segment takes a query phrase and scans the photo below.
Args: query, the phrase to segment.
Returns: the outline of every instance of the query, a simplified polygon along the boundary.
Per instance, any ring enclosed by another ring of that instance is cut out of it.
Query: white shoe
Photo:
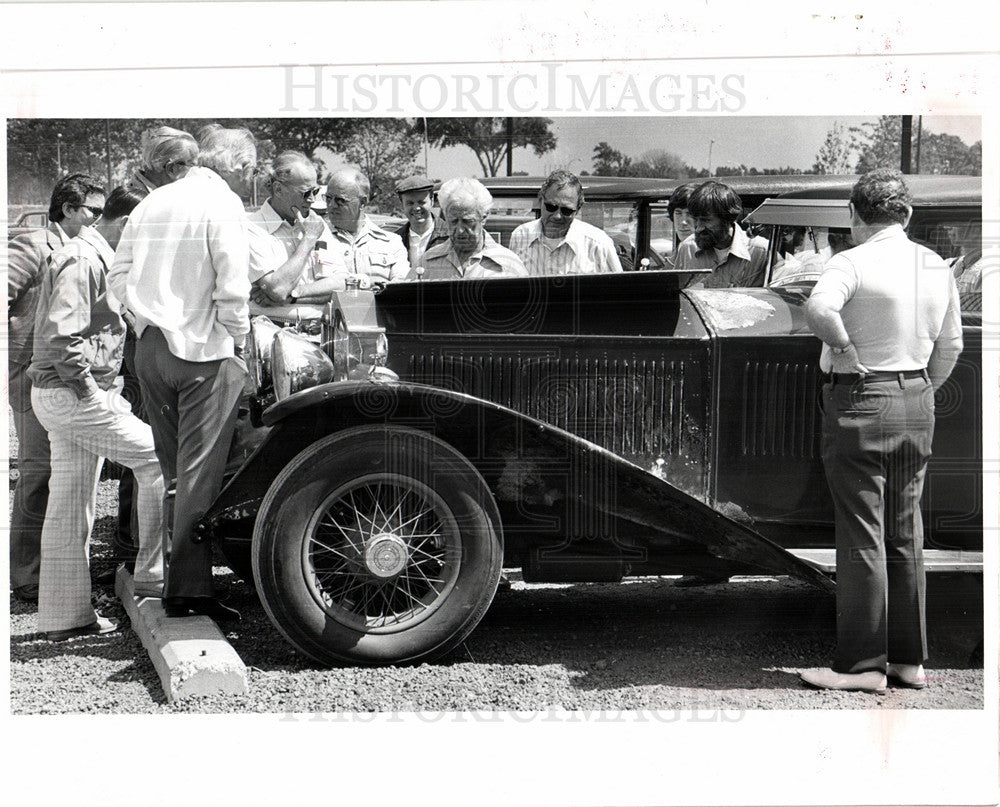
[[[800,671],[800,677],[805,683],[814,687],[824,689],[881,693],[886,691],[886,675],[876,671],[870,671],[854,674],[838,673],[829,668],[816,668]]]
[[[922,665],[901,664],[889,663],[887,666],[887,675],[894,683],[906,687],[916,689],[921,689],[925,687],[927,682],[925,672]]]

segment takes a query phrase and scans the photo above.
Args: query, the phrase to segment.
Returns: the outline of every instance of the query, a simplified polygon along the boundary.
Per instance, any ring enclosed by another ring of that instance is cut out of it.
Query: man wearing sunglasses
[[[26,602],[37,602],[38,590],[41,534],[47,502],[50,471],[50,451],[47,433],[38,420],[31,406],[31,384],[26,372],[31,360],[35,317],[41,276],[48,266],[50,254],[100,218],[105,202],[105,190],[98,179],[78,172],[64,177],[57,182],[51,194],[48,227],[23,233],[8,243],[8,395],[19,443],[18,462],[19,477],[16,486],[10,524],[10,576],[15,597]]]
[[[325,221],[311,209],[319,191],[316,167],[305,153],[290,150],[280,153],[275,159],[270,170],[270,196],[258,210],[247,217],[278,249],[258,244],[257,234],[251,229],[251,281],[253,285],[251,313],[282,317],[282,306],[287,305],[291,291],[327,275],[331,266],[327,248],[333,243],[333,236]]]
[[[577,219],[577,214],[585,199],[579,178],[566,170],[557,170],[550,174],[543,183],[538,196],[540,215],[538,219],[519,226],[511,235],[510,247],[522,260],[532,276],[621,272],[622,268],[611,238],[599,228]]]

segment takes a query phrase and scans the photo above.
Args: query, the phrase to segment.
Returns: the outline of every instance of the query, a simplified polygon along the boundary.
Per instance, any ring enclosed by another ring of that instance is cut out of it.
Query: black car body
[[[434,658],[454,647],[474,628],[492,599],[502,566],[522,568],[526,581],[609,581],[629,575],[698,572],[791,574],[822,587],[832,587],[832,511],[819,454],[819,345],[802,313],[808,285],[752,289],[677,290],[677,276],[666,270],[612,275],[391,284],[378,294],[354,289],[335,296],[319,334],[304,337],[256,320],[251,354],[259,389],[252,406],[259,428],[246,431],[246,458],[202,522],[202,531],[219,539],[234,568],[253,577],[266,610],[280,631],[301,651],[323,663],[411,663]],[[938,398],[938,426],[924,500],[928,558],[948,568],[982,568],[981,326],[969,323],[960,364]],[[650,216],[667,190],[661,186],[636,200],[636,261],[650,255]],[[763,228],[783,226],[761,212],[755,224]],[[849,181],[824,180],[845,194]]]

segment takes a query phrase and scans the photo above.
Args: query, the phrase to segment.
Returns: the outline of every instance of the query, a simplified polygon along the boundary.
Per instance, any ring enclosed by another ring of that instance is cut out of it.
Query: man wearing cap
[[[613,242],[609,236],[597,227],[577,219],[577,214],[585,199],[579,179],[573,174],[562,169],[551,173],[542,184],[539,194],[540,218],[518,226],[511,235],[510,249],[519,256],[532,276],[621,272],[622,268]]]
[[[434,183],[426,177],[417,175],[405,178],[396,183],[396,188],[407,223],[398,233],[408,251],[409,264],[416,267],[427,248],[447,240],[448,236],[446,226],[432,213]]]

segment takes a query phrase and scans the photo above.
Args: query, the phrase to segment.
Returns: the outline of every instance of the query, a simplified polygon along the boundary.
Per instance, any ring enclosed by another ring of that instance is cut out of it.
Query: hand
[[[870,370],[861,363],[855,345],[851,342],[842,353],[831,353],[831,373],[840,374],[866,374]]]
[[[294,211],[295,221],[294,230],[296,235],[301,234],[303,239],[313,245],[322,236],[324,228],[324,222],[320,217],[311,213],[305,219],[297,208]]]

